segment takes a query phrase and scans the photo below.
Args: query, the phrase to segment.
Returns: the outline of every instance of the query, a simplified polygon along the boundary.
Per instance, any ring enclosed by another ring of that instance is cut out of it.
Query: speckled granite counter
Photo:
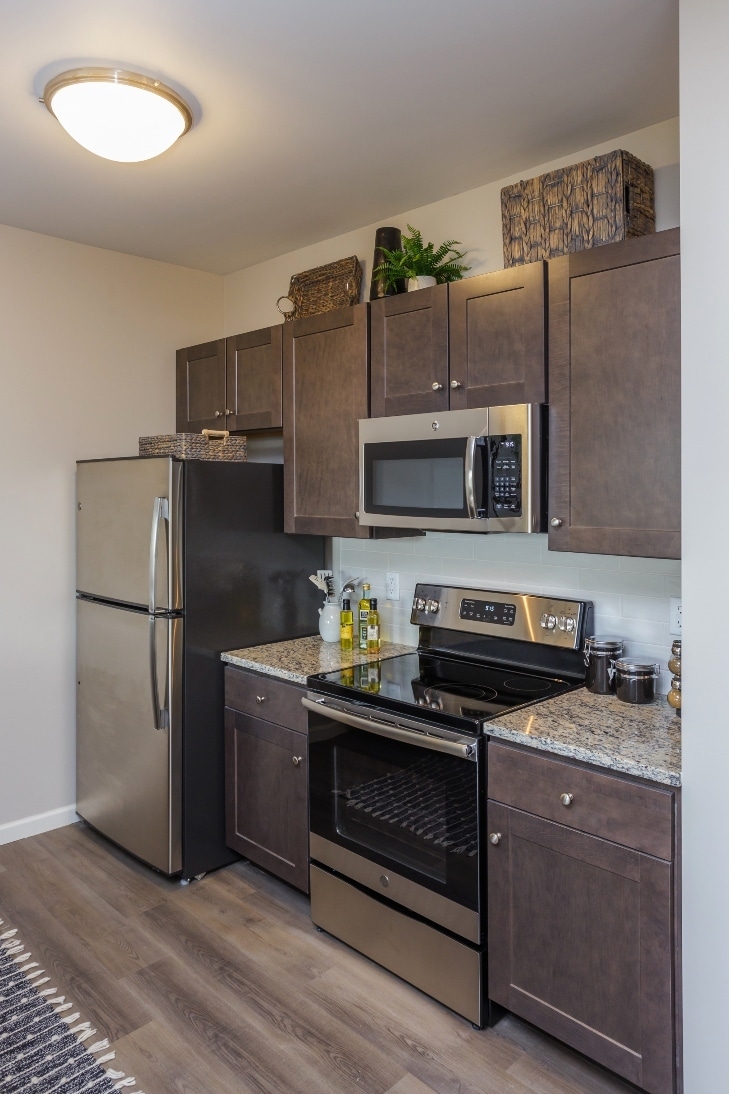
[[[681,722],[662,695],[654,703],[642,705],[625,704],[612,696],[602,696],[580,689],[498,718],[487,725],[486,731],[490,736],[673,786],[681,785]],[[324,643],[319,635],[227,652],[220,656],[228,663],[303,684],[310,675],[366,662],[375,659],[358,650],[344,655],[337,643]],[[380,654],[380,659],[414,651],[412,647],[384,642]]]
[[[358,650],[348,654],[342,652],[338,643],[325,643],[319,635],[226,652],[221,655],[223,660],[240,667],[254,670],[306,685],[307,676],[320,672],[326,672],[378,659],[382,659],[413,651],[413,647],[399,644],[383,642],[381,650],[377,657]]]
[[[490,736],[673,786],[681,786],[681,721],[662,695],[652,704],[635,705],[622,702],[614,696],[602,696],[580,689],[501,717],[487,725],[486,731]]]

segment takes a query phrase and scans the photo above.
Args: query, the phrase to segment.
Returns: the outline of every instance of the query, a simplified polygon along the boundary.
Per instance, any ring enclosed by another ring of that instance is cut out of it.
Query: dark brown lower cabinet
[[[309,891],[308,861],[309,853],[307,766],[306,714],[299,701],[305,689],[243,670],[226,667],[225,747],[226,754],[226,843],[246,858],[305,892]],[[299,729],[279,723],[287,720],[297,722]],[[268,721],[263,715],[269,713],[281,721]],[[249,709],[255,704],[256,715]]]
[[[674,972],[675,950],[673,863],[490,799],[488,803],[488,896],[489,998],[653,1094],[670,1094],[676,1089]],[[581,799],[580,767],[575,801]]]

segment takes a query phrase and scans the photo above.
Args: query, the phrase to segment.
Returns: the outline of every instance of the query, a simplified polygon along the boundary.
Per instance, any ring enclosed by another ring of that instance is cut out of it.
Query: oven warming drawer
[[[416,919],[385,904],[342,879],[312,864],[310,868],[311,914],[313,923],[480,1027],[484,1026],[485,1010],[483,967],[483,953]]]

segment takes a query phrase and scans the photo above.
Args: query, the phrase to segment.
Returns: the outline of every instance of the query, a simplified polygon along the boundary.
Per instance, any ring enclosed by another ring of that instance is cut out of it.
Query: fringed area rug
[[[0,933],[0,1094],[93,1094],[106,1094],[135,1085],[135,1079],[105,1067],[115,1054],[109,1051],[109,1040],[102,1039],[86,1047],[85,1043],[97,1033],[89,1021],[80,1021],[80,1015],[55,987],[47,986],[51,978],[31,958],[13,928]]]

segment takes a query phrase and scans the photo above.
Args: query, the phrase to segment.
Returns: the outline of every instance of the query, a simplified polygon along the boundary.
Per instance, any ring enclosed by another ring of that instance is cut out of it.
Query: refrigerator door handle
[[[153,615],[157,608],[156,601],[157,569],[158,541],[159,526],[162,519],[169,520],[169,506],[168,499],[164,497],[154,497],[150,541],[149,570],[149,613]]]
[[[157,620],[155,616],[149,615],[149,647],[151,692],[154,727],[157,731],[169,728],[169,710],[160,707],[158,680],[156,637],[156,626]],[[163,622],[168,623],[167,618]]]

